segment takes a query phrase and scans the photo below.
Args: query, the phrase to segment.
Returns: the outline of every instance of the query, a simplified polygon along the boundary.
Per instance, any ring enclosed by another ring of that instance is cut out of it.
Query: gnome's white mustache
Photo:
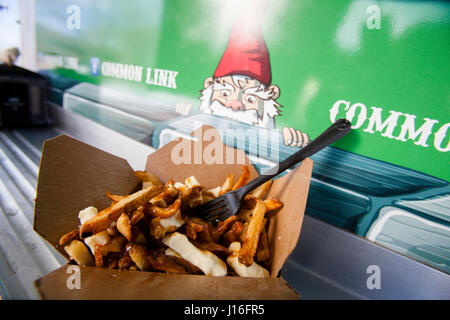
[[[209,109],[212,113],[216,115],[228,118],[250,124],[254,124],[258,123],[258,116],[256,110],[252,109],[253,110],[237,110],[231,107],[223,106],[219,101],[215,100],[211,102]],[[243,104],[241,108],[244,108]]]

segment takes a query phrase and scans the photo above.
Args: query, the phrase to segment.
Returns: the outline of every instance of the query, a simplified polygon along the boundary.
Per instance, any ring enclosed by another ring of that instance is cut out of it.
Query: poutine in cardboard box
[[[125,271],[87,266],[80,266],[80,287],[71,289],[67,284],[71,273],[67,270],[71,262],[37,280],[34,284],[43,299],[203,299],[248,299],[299,299],[299,294],[286,283],[279,275],[282,266],[297,244],[299,238],[308,192],[312,168],[312,160],[306,159],[296,169],[274,181],[269,191],[268,197],[276,198],[283,202],[283,208],[269,220],[268,234],[271,256],[268,264],[270,273],[270,278],[261,278],[230,276],[218,277],[199,275],[175,274],[141,271]],[[134,171],[125,160],[83,143],[70,137],[62,135],[46,141],[43,148],[38,181],[34,223],[35,230],[66,257],[67,253],[58,244],[61,236],[79,226],[78,212],[90,205],[101,209],[109,206],[109,200],[105,195],[105,191],[120,195],[130,194],[140,189],[141,181],[134,175]],[[239,177],[242,164],[225,164],[231,159],[243,159],[250,167],[250,179],[255,178],[258,174],[242,151],[228,147],[221,142],[217,132],[216,141],[222,150],[218,153],[229,159],[222,164],[204,164],[202,159],[198,160],[198,152],[208,147],[208,141],[199,138],[196,142],[178,138],[148,156],[145,170],[154,174],[164,183],[170,179],[181,181],[190,176],[195,176],[200,183],[208,188],[213,188],[222,184],[229,172]],[[174,164],[170,159],[183,142],[194,151],[191,155],[193,161],[188,164]]]

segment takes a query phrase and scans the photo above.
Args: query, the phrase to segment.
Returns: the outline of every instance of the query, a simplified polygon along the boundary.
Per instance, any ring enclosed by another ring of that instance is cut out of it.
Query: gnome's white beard
[[[279,114],[273,102],[265,103],[264,115],[262,119],[258,117],[256,110],[233,111],[232,108],[228,108],[223,105],[219,101],[215,100],[211,102],[212,92],[213,91],[211,87],[209,87],[202,91],[200,110],[205,113],[211,114],[227,118],[248,124],[268,128],[275,128],[274,116]]]

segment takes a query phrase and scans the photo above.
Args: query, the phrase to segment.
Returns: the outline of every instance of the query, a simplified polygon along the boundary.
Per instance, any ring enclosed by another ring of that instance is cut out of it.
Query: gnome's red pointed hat
[[[272,80],[270,63],[268,50],[262,34],[260,21],[263,13],[260,5],[259,10],[253,6],[248,6],[234,23],[230,35],[227,47],[215,71],[214,76],[215,78],[231,75],[245,75],[257,80],[266,85],[270,84]]]

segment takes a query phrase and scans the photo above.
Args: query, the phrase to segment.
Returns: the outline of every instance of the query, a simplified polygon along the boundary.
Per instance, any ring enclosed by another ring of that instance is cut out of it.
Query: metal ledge
[[[299,242],[282,271],[283,278],[301,293],[303,299],[450,299],[450,276],[443,272],[363,238],[342,229],[337,228],[329,224],[305,215]],[[370,278],[374,273],[372,265],[379,269],[379,288],[372,288]]]

